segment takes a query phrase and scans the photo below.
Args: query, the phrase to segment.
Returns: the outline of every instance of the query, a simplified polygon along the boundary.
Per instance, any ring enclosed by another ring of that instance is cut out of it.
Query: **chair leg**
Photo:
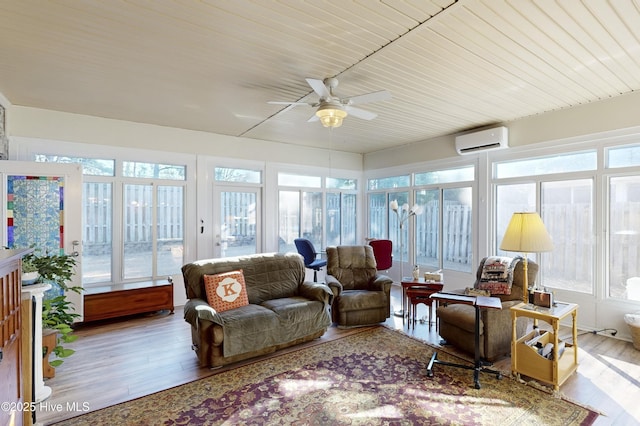
[[[317,270],[314,270],[314,282],[317,282]]]

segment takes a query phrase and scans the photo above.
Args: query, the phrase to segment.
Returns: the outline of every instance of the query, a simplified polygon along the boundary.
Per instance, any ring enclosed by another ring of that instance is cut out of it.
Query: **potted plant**
[[[53,330],[57,333],[56,346],[51,350],[57,358],[49,363],[54,368],[64,363],[62,359],[72,355],[75,351],[66,347],[62,344],[74,342],[78,337],[72,334],[72,324],[79,314],[74,311],[73,304],[66,299],[65,291],[81,292],[82,288],[68,285],[75,272],[76,261],[74,257],[65,254],[57,255],[47,254],[39,255],[34,252],[27,255],[23,258],[23,273],[27,268],[36,270],[39,275],[38,282],[50,283],[53,287],[50,294],[46,294],[43,303],[42,321],[43,331]]]
[[[22,263],[22,285],[30,285],[36,283],[40,277],[37,266],[33,262],[32,260],[27,258],[23,258]]]

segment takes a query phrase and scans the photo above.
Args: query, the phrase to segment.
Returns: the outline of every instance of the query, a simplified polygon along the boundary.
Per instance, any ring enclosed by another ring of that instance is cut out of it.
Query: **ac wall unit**
[[[455,139],[455,143],[456,151],[461,155],[472,154],[481,151],[483,151],[508,148],[508,128],[503,126],[501,127],[493,128],[457,136]]]

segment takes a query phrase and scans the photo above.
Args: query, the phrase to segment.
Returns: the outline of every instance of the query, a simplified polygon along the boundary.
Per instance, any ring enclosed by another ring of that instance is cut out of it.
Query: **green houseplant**
[[[34,284],[39,278],[38,267],[33,263],[34,262],[30,259],[23,258],[22,265],[22,281],[24,285]]]
[[[40,275],[38,281],[52,284],[57,291],[53,297],[46,297],[43,301],[43,310],[42,315],[43,329],[51,329],[56,331],[58,335],[55,347],[52,351],[58,359],[52,360],[49,365],[56,367],[64,363],[62,359],[72,355],[76,351],[64,347],[64,343],[70,343],[76,340],[77,336],[73,335],[72,323],[80,315],[75,313],[73,304],[66,299],[65,291],[81,292],[82,287],[68,286],[75,272],[76,261],[74,257],[65,254],[57,255],[48,254],[40,255],[33,252],[23,258],[22,271],[35,269]]]

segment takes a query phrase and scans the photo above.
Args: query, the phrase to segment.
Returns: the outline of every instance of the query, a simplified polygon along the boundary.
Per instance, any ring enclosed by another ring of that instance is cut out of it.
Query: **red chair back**
[[[393,265],[392,246],[392,240],[373,240],[368,243],[372,247],[377,266],[377,270],[381,271],[390,269]]]

